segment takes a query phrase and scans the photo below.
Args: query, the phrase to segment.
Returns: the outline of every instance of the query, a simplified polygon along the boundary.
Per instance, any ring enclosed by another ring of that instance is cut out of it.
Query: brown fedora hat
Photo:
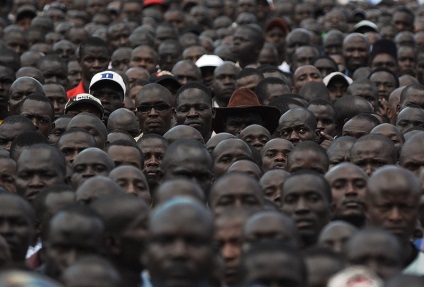
[[[233,115],[242,114],[249,112],[253,112],[260,115],[264,121],[264,127],[268,129],[271,134],[277,129],[278,125],[278,121],[280,117],[280,111],[277,107],[265,106],[261,105],[256,94],[247,88],[239,88],[234,91],[227,106],[228,107],[216,108],[215,109],[216,114],[212,122],[212,128],[216,133],[225,132],[225,126],[224,124],[226,119],[229,115]]]

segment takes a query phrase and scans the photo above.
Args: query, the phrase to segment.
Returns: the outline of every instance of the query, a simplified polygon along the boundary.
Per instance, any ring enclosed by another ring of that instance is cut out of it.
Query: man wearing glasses
[[[172,94],[164,87],[156,83],[152,83],[145,86],[138,92],[135,98],[136,112],[139,122],[141,130],[144,134],[151,133],[159,134],[161,136],[171,128],[171,123],[174,113],[174,109],[172,106]]]

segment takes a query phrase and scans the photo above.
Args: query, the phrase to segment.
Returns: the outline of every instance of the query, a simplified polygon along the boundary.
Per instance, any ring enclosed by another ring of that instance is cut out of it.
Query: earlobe
[[[216,112],[215,108],[212,108],[212,118],[215,118]]]

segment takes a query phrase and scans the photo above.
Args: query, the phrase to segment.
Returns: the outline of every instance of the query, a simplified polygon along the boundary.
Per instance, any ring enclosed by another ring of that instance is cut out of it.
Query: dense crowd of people
[[[95,287],[336,287],[352,286],[423,287],[424,283],[424,8],[415,0],[337,1],[333,0],[0,0],[0,286]]]

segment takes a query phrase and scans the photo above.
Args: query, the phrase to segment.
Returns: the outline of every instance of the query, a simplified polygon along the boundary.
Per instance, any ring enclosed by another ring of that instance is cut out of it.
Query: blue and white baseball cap
[[[123,92],[125,96],[126,91],[126,87],[122,77],[117,73],[112,71],[105,71],[96,74],[92,77],[89,88],[89,93],[92,94],[92,87],[96,84],[101,81],[112,81],[119,85],[123,91]]]

